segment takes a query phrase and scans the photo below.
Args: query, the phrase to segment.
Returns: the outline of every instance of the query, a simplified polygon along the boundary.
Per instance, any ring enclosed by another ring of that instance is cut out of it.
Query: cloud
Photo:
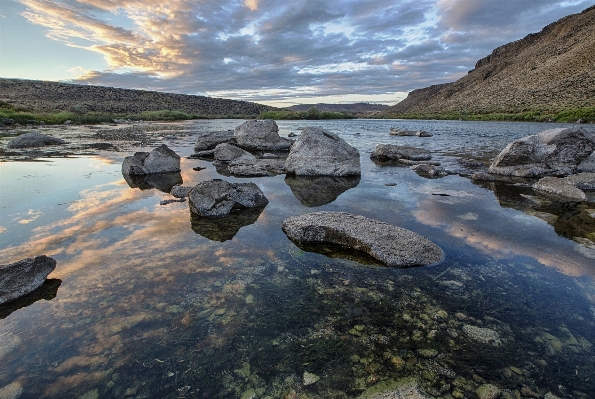
[[[496,3],[485,0],[406,0],[388,4],[380,0],[298,0],[290,2],[278,0],[238,0],[231,2],[208,0],[171,0],[165,3],[157,0],[18,0],[28,8],[23,15],[31,23],[45,27],[47,37],[62,43],[101,54],[107,62],[109,69],[84,73],[75,82],[193,94],[231,93],[231,98],[261,101],[287,100],[293,97],[332,96],[347,94],[375,95],[408,91],[432,84],[453,81],[470,70],[478,59],[490,53],[494,47],[522,37],[571,12],[586,8],[588,2],[561,3],[549,0],[534,1],[508,0]],[[279,97],[273,95],[274,90],[284,94]]]

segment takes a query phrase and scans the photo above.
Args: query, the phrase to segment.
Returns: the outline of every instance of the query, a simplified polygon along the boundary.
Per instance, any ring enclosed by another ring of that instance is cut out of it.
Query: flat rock
[[[414,171],[420,176],[432,179],[439,178],[446,176],[449,174],[445,169],[440,166],[438,166],[427,164],[419,164],[409,167]]]
[[[299,243],[308,244],[326,243],[342,245],[368,254],[387,266],[400,267],[431,265],[440,263],[444,258],[444,252],[436,245],[426,238],[411,231],[361,216],[342,212],[315,212],[303,215],[290,217],[283,221],[282,228],[289,238]]]
[[[199,216],[210,217],[224,216],[230,213],[234,209],[254,208],[265,207],[269,202],[257,185],[253,183],[231,183],[218,179],[198,183],[189,193],[189,204],[191,212]]]
[[[294,141],[279,136],[278,131],[278,127],[275,121],[271,120],[266,120],[262,121],[256,120],[250,120],[245,122],[241,125],[235,128],[234,135],[238,146],[247,150],[270,151],[274,151],[289,150]]]
[[[579,127],[546,130],[538,134],[525,137],[508,144],[494,160],[489,169],[489,173],[520,177],[540,177],[548,175],[568,175],[578,171],[587,172],[595,172],[595,164],[591,165],[589,161],[595,151],[595,134]]]
[[[416,161],[426,161],[431,159],[431,155],[430,151],[424,149],[413,147],[388,144],[382,144],[377,146],[373,153],[369,157],[376,160],[384,161],[404,159]]]
[[[180,157],[166,145],[164,143],[150,152],[136,152],[133,156],[129,156],[124,159],[122,166],[122,173],[126,175],[143,175],[159,173],[163,173],[180,172]]]
[[[286,160],[285,165],[286,173],[301,176],[356,176],[361,175],[360,156],[359,151],[350,145],[341,138],[335,134],[319,127],[305,127],[300,136],[291,147],[289,155]]]
[[[567,179],[549,176],[541,179],[533,185],[533,188],[538,194],[554,201],[565,202],[579,202],[586,201],[586,196],[584,192],[575,186]]]
[[[26,133],[18,136],[9,141],[7,145],[8,148],[17,148],[40,147],[50,145],[56,145],[67,144],[64,140],[43,134],[34,132],[30,133]]]
[[[481,343],[486,344],[493,346],[500,346],[503,345],[497,332],[491,329],[487,328],[483,328],[467,324],[464,324],[462,328],[465,333],[472,339],[476,341]]]
[[[47,277],[56,267],[56,261],[49,257],[42,255],[34,258],[29,258],[7,265],[0,265],[0,304],[4,304],[29,293],[40,287],[45,281]]]
[[[235,143],[234,130],[228,130],[226,131],[220,131],[199,133],[195,144],[194,151],[198,153],[203,151],[212,150],[218,145],[224,143]]]

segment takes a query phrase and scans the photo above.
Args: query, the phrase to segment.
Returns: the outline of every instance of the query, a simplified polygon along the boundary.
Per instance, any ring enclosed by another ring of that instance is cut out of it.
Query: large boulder
[[[224,143],[235,143],[234,130],[229,130],[225,131],[205,132],[198,134],[194,149],[195,152],[200,152],[209,150],[213,150],[217,145]]]
[[[246,151],[232,144],[224,143],[216,146],[214,152],[214,161],[222,163],[228,163],[240,158],[247,160],[254,160],[256,159],[253,155]]]
[[[150,152],[136,152],[133,156],[129,156],[124,159],[122,166],[122,173],[125,175],[144,175],[158,173],[162,173],[181,172],[180,165],[180,157],[173,151],[163,144]]]
[[[306,127],[300,136],[291,147],[289,155],[286,160],[285,167],[287,173],[300,176],[356,176],[361,175],[360,156],[359,151],[350,145],[337,135],[319,127]]]
[[[440,263],[444,258],[444,251],[426,238],[411,231],[361,216],[342,212],[315,212],[303,215],[290,217],[283,221],[282,228],[290,239],[301,244],[322,244],[326,243],[342,245],[370,255],[387,266],[400,267],[431,265]]]
[[[241,125],[235,128],[234,135],[238,146],[248,150],[269,151],[280,151],[289,149],[293,141],[279,136],[277,124],[272,120],[266,120],[262,121],[254,120],[250,120],[245,122]]]
[[[34,132],[32,133],[26,133],[16,137],[8,142],[7,147],[10,148],[21,148],[36,147],[40,147],[48,145],[59,145],[67,143],[64,140],[50,136],[39,133]]]
[[[565,178],[559,178],[551,176],[548,176],[541,179],[533,185],[533,189],[539,194],[549,199],[559,202],[577,202],[586,201],[586,195],[582,190],[576,187],[569,181]]]
[[[407,146],[403,146],[388,144],[384,145],[382,144],[377,146],[373,153],[370,155],[370,159],[382,161],[396,161],[400,159],[403,159],[415,161],[426,161],[431,159],[431,152],[425,149]]]
[[[524,177],[540,177],[548,175],[564,176],[577,172],[595,172],[595,164],[593,160],[595,148],[595,134],[579,127],[546,130],[535,135],[525,137],[508,144],[495,159],[489,169],[489,173],[509,176]]]
[[[225,216],[235,209],[253,208],[264,207],[268,204],[268,200],[255,183],[231,183],[218,179],[198,183],[189,193],[189,204],[191,212],[199,216],[210,217]]]
[[[7,265],[0,265],[0,304],[4,304],[29,293],[40,287],[45,281],[47,277],[56,267],[56,261],[49,257],[42,255],[34,258],[29,258]]]

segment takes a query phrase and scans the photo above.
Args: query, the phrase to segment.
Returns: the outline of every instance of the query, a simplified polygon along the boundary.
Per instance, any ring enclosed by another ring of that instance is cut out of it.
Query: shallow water
[[[240,216],[226,224],[192,220],[187,203],[158,204],[171,196],[157,189],[132,189],[119,172],[124,153],[26,162],[0,163],[0,258],[3,264],[45,253],[59,262],[43,292],[20,309],[0,309],[0,389],[22,391],[21,397],[242,398],[352,398],[385,381],[414,376],[427,397],[475,397],[475,390],[485,382],[496,385],[505,397],[553,394],[562,398],[592,398],[595,389],[595,260],[592,249],[578,243],[593,231],[594,201],[570,208],[542,202],[537,206],[531,188],[516,185],[478,185],[458,174],[430,181],[403,167],[376,165],[368,157],[377,144],[406,144],[427,148],[447,168],[458,169],[457,158],[490,159],[513,139],[563,125],[442,121],[383,121],[353,120],[313,122],[337,133],[361,151],[362,173],[361,181],[295,181],[282,176],[245,179],[222,177],[229,181],[254,181],[270,201],[261,213]],[[404,269],[384,268],[348,252],[337,258],[336,248],[321,248],[309,253],[290,242],[280,228],[283,218],[318,210],[345,211],[377,219],[421,233],[444,249],[447,259],[439,266]],[[196,132],[234,128],[242,121],[197,121],[186,131],[162,140],[184,157],[192,153]],[[185,186],[221,176],[209,162],[182,158],[182,179]],[[434,138],[388,136],[389,127],[430,130]],[[283,137],[312,122],[278,122]],[[499,335],[482,341],[474,327],[488,328]],[[316,383],[304,386],[304,371],[321,377]],[[166,190],[167,181],[153,184]]]

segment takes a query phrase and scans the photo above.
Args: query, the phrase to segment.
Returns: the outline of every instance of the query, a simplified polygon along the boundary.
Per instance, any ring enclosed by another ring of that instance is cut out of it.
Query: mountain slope
[[[318,104],[301,104],[288,107],[286,109],[294,111],[306,111],[313,107],[321,111],[340,112],[344,112],[349,114],[358,116],[363,115],[373,115],[377,113],[386,111],[390,109],[388,105],[364,103],[344,104],[330,104],[320,103]]]
[[[99,86],[69,84],[45,81],[38,81],[15,79],[0,79],[0,99],[16,107],[23,107],[37,112],[86,111],[110,114],[131,114],[149,111],[169,110],[182,111],[192,114],[208,116],[243,115],[256,115],[273,108],[264,105],[255,103],[199,96],[115,88]]]
[[[539,33],[531,34],[520,40],[498,47],[488,56],[478,61],[472,71],[456,82],[432,86],[410,92],[406,99],[392,107],[389,113],[393,115],[414,114],[448,114],[467,113],[474,114],[502,112],[507,113],[515,113],[538,110],[557,112],[570,109],[595,106],[595,5],[578,14],[569,15],[547,26]]]

